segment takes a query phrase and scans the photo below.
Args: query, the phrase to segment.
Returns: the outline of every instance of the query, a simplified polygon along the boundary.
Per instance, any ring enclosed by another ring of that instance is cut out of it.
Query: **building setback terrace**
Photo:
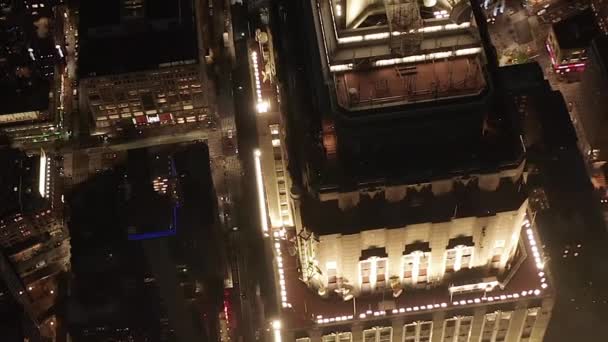
[[[499,285],[487,292],[472,292],[451,295],[445,285],[427,290],[407,290],[397,298],[393,298],[389,290],[368,295],[345,301],[337,296],[331,296],[326,300],[309,289],[299,278],[297,256],[292,256],[293,246],[291,241],[295,238],[293,230],[274,232],[274,241],[283,307],[283,320],[286,324],[286,329],[305,329],[315,326],[331,326],[350,323],[354,321],[385,320],[393,316],[416,315],[441,310],[457,309],[482,305],[507,303],[526,298],[542,298],[551,295],[543,258],[539,249],[540,244],[529,220],[524,218],[520,240],[520,256],[514,260],[513,267]]]
[[[401,64],[361,70],[352,70],[336,73],[334,75],[337,100],[340,106],[347,109],[362,109],[389,104],[407,103],[432,100],[440,98],[479,94],[486,86],[479,60],[476,56],[468,56],[451,59],[433,60],[429,62],[416,64]]]

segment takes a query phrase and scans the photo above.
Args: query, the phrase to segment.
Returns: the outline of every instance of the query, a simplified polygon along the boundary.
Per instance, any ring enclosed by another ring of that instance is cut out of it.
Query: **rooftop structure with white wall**
[[[333,84],[333,97],[338,106],[348,111],[356,111],[377,107],[381,107],[477,94],[486,87],[486,80],[482,71],[485,64],[480,40],[468,1],[453,2],[430,0],[421,1],[401,0],[329,0],[316,2],[314,17],[325,78]]]

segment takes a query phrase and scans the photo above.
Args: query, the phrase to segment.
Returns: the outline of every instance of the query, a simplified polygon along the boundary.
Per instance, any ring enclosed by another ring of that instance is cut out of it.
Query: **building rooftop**
[[[338,104],[342,107],[349,109],[377,107],[387,104],[409,103],[423,101],[431,101],[439,98],[454,97],[480,93],[486,85],[478,57],[461,57],[450,60],[441,60],[416,64],[404,64],[357,71],[349,71],[335,74],[335,85]]]
[[[544,265],[538,264],[536,258],[532,256],[532,244],[537,244],[534,234],[530,235],[525,228],[521,232],[519,252],[517,252],[512,267],[503,278],[498,279],[501,285],[488,292],[471,292],[451,296],[446,285],[439,286],[431,289],[410,290],[406,289],[398,298],[394,298],[390,290],[357,297],[355,301],[345,301],[336,295],[331,294],[325,299],[309,289],[299,278],[299,267],[297,256],[292,256],[289,251],[292,247],[290,242],[292,231],[288,231],[285,239],[275,239],[275,246],[278,246],[277,252],[282,256],[282,266],[278,274],[283,274],[288,307],[283,309],[283,316],[286,322],[287,329],[305,329],[315,326],[320,328],[335,329],[343,325],[350,326],[353,321],[371,321],[386,320],[393,316],[408,316],[414,320],[427,313],[438,310],[465,310],[479,305],[504,304],[512,303],[529,297],[533,299],[551,295],[543,269]],[[476,284],[479,279],[469,276],[463,284]]]
[[[39,180],[38,173],[40,160],[38,156],[27,156],[21,151],[6,147],[0,147],[0,165],[3,165],[0,171],[0,218],[19,212],[27,213],[41,208],[45,203],[38,191],[38,184]]]
[[[158,68],[162,65],[169,65],[173,63],[195,63],[198,59],[195,18],[192,2],[187,0],[172,1],[154,0],[140,0],[128,2],[120,0],[91,0],[81,2],[79,35],[80,45],[79,68],[83,76],[97,76],[131,72]]]
[[[321,4],[317,10],[313,9],[321,27],[316,27],[318,47],[322,58],[327,60],[327,71],[333,78],[335,94],[329,95],[337,98],[338,105],[349,111],[355,111],[371,106],[390,106],[424,100],[435,100],[439,98],[465,96],[478,93],[486,85],[481,59],[475,57],[482,53],[480,40],[474,31],[471,19],[460,22],[449,18],[453,9],[451,4],[441,3],[427,8],[418,2],[374,3],[358,0],[351,0],[343,2],[328,1]]]
[[[3,47],[0,51],[0,124],[22,121],[23,118],[2,115],[8,114],[47,110],[49,106],[49,97],[50,85],[49,80],[45,77],[42,63],[38,59],[32,60],[31,55],[35,56],[42,52],[48,54],[46,46],[52,45],[51,53],[56,52],[50,37],[39,37],[33,29],[34,18],[23,13],[19,6],[15,6],[10,10],[0,13],[0,39],[3,43]],[[50,59],[52,65],[54,60]]]
[[[560,48],[565,49],[587,48],[593,38],[598,32],[598,30],[593,12],[590,8],[588,8],[580,13],[560,21],[552,25],[553,30],[557,39]]]

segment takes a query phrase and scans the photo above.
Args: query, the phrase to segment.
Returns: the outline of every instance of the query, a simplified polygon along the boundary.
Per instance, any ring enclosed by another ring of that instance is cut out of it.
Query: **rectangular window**
[[[493,338],[495,329],[496,327],[496,313],[490,313],[485,315],[481,336],[481,342],[491,342]]]
[[[453,249],[446,251],[445,267],[445,271],[446,273],[450,273],[454,271],[455,269],[455,263],[457,256],[457,251]]]
[[[500,312],[498,312],[485,314],[482,330],[481,342],[504,342],[509,328],[512,312]]]
[[[403,342],[430,342],[432,333],[432,322],[428,321],[429,322],[416,322],[404,325]]]
[[[500,268],[500,262],[502,258],[504,251],[505,244],[505,240],[497,240],[495,243],[492,253],[491,266],[493,268]]]
[[[468,342],[470,338],[471,327],[473,318],[471,316],[467,316],[463,317],[459,316],[454,318],[446,319],[444,322],[443,337],[442,342]]]
[[[359,265],[360,269],[360,276],[361,290],[370,290],[371,288],[371,261],[361,261]]]
[[[532,331],[536,322],[539,309],[540,308],[531,308],[527,310],[526,316],[523,327],[520,341],[525,342],[529,341]]]
[[[473,265],[471,265],[472,261],[473,248],[471,247],[464,247],[460,249],[461,251],[460,269],[465,268],[469,268]]]
[[[428,280],[428,270],[430,257],[430,253],[426,252],[417,251],[404,256],[403,257],[402,265],[403,269],[403,281],[407,284],[411,284],[426,283]]]
[[[381,289],[386,287],[387,267],[387,260],[385,259],[377,259],[376,262],[376,282],[375,287]]]
[[[463,268],[472,268],[472,260],[474,248],[467,246],[457,246],[456,248],[450,249],[446,251],[445,262],[445,273],[449,273],[457,271]]]
[[[447,319],[444,321],[443,336],[443,342],[454,342],[455,335],[457,334],[457,330],[456,332],[457,326],[458,318],[450,318],[452,319]]]
[[[337,266],[336,262],[329,262],[326,264],[327,276],[327,281],[328,287],[330,290],[334,290],[337,286]]]
[[[387,279],[388,269],[387,259],[385,258],[372,257],[372,258],[365,260],[359,262],[359,277],[361,288],[361,290],[371,290],[377,288],[385,288]]]
[[[352,334],[349,332],[342,332],[337,335],[337,342],[351,342],[352,340]]]
[[[501,312],[500,315],[500,319],[498,322],[498,327],[496,335],[495,342],[504,342],[510,325],[511,319],[511,312]]]
[[[424,283],[428,282],[429,263],[430,261],[430,253],[423,253],[420,257],[418,275],[417,283]]]
[[[363,342],[392,342],[392,327],[374,327],[363,332]]]

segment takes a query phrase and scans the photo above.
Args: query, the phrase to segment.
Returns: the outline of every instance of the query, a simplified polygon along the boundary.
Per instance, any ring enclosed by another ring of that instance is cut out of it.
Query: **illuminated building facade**
[[[481,10],[471,9],[470,2],[321,0],[311,0],[309,6],[319,59],[313,58],[310,69],[321,67],[309,89],[316,101],[318,133],[310,149],[294,147],[301,166],[290,190],[293,224],[269,224],[265,227],[273,242],[282,321],[272,325],[282,332],[282,340],[304,342],[372,341],[447,342],[542,341],[553,308],[553,292],[525,192],[525,148],[517,126],[516,101],[505,89],[507,71],[499,70],[483,24]],[[277,213],[269,204],[260,211],[271,219]]]
[[[79,38],[81,43],[79,68],[82,79],[80,86],[80,108],[87,111],[93,124],[92,134],[107,133],[130,126],[140,126],[194,123],[199,122],[209,123],[207,96],[207,87],[198,62],[198,56],[194,8],[191,2],[183,0],[168,3],[156,0],[127,2],[114,0],[108,2],[82,2],[80,11],[81,23]],[[125,30],[132,25],[138,26],[138,30]],[[119,53],[114,50],[117,45],[122,47]]]

